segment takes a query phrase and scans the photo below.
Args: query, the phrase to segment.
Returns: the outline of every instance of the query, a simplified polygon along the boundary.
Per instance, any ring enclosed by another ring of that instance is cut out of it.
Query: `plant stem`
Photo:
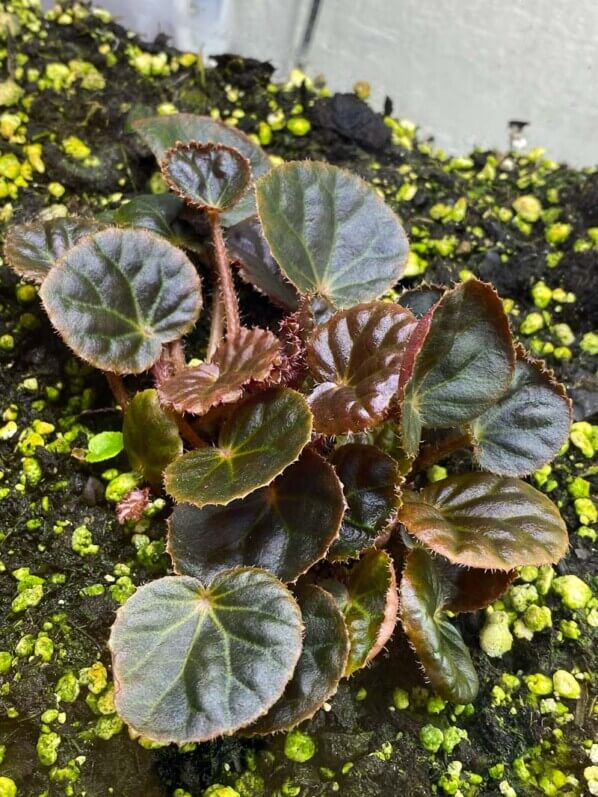
[[[456,451],[468,447],[472,444],[471,435],[467,432],[459,432],[447,437],[440,441],[430,444],[422,449],[412,466],[410,473],[417,473],[422,471]]]
[[[206,353],[206,362],[210,363],[221,340],[223,335],[224,321],[224,304],[219,290],[214,290],[212,298],[210,329],[210,333]]]
[[[231,273],[218,211],[208,210],[208,217],[212,236],[213,252],[225,313],[227,334],[233,336],[239,333],[240,327],[238,304]]]
[[[173,416],[177,424],[178,429],[182,436],[189,444],[195,448],[200,448],[207,447],[208,443],[201,438],[199,436],[187,421],[182,416],[177,413],[173,413]]]
[[[109,386],[118,405],[119,404],[123,413],[126,409],[129,401],[129,395],[121,376],[112,372],[104,372]]]
[[[168,351],[175,374],[184,369],[186,365],[186,363],[183,346],[181,340],[179,339],[168,344]]]

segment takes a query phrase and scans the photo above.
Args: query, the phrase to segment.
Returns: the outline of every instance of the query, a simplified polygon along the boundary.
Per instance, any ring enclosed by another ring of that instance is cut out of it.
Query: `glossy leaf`
[[[337,537],[344,509],[342,487],[332,467],[319,455],[306,449],[298,461],[290,466],[269,485],[225,506],[208,506],[200,509],[189,504],[180,504],[176,506],[169,523],[168,549],[176,572],[208,581],[222,570],[238,565],[250,565],[264,568],[285,582],[294,581],[325,555],[332,541]]]
[[[278,339],[269,331],[257,328],[252,329],[242,328],[236,336],[227,336],[219,345],[210,363],[203,363],[198,366],[184,369],[159,386],[159,391],[162,401],[174,407],[179,411],[202,415],[210,408],[219,404],[233,402],[242,397],[242,387],[251,381],[261,381],[266,379],[274,367],[280,362],[281,348]]]
[[[405,267],[408,250],[407,238],[396,215],[382,200],[374,189],[354,174],[321,162],[296,162],[283,163],[256,182],[257,207],[264,233],[273,255],[283,272],[301,293],[318,293],[340,309],[377,298],[398,281]]]
[[[325,434],[334,435],[371,428],[383,419],[398,391],[401,364],[409,336],[417,324],[410,311],[389,303],[374,302],[356,306],[336,314],[325,324],[317,328],[307,348],[308,365],[316,384],[309,398],[316,430]]]
[[[179,214],[184,206],[183,200],[169,193],[160,194],[143,194],[135,196],[115,210],[109,213],[109,218],[111,222],[119,226],[139,228],[147,230],[170,240],[173,238],[172,224]]]
[[[477,417],[492,405],[505,393],[511,381],[514,365],[514,353],[508,321],[499,298],[492,287],[475,279],[471,279],[445,294],[419,322],[411,337],[403,362],[401,380],[404,387],[402,407],[402,426],[404,445],[407,453],[412,456],[417,453],[422,427],[440,428],[454,426]]]
[[[55,262],[84,237],[100,230],[103,225],[92,219],[73,217],[34,222],[11,227],[6,234],[4,253],[7,263],[17,274],[26,279],[38,283],[42,282]]]
[[[139,373],[151,367],[160,356],[162,344],[178,339],[194,326],[201,308],[201,289],[198,274],[189,259],[179,250],[160,237],[142,230],[110,228],[83,239],[60,259],[44,281],[40,293],[45,308],[53,324],[66,342],[82,359],[103,370],[119,373]]]
[[[116,457],[123,449],[124,445],[122,432],[118,431],[105,431],[92,436],[88,442],[88,449],[84,459],[90,463],[95,463],[104,461]]]
[[[287,281],[273,257],[262,232],[258,217],[253,216],[229,228],[226,234],[227,249],[232,257],[238,260],[239,272],[243,280],[252,285],[279,306],[289,310],[297,309],[299,297],[296,290],[291,283]]]
[[[284,585],[266,571],[249,568],[221,572],[208,587],[191,577],[164,577],[145,584],[119,610],[111,634],[116,708],[121,717],[136,731],[155,741],[183,743],[205,741],[222,734],[228,734],[254,721],[279,699],[294,670],[301,651],[302,627],[301,615],[296,602]]]
[[[417,547],[409,551],[400,586],[400,616],[403,627],[434,688],[442,697],[456,703],[469,703],[476,697],[479,686],[478,678],[468,649],[463,640],[459,631],[448,619],[446,611],[452,595],[451,584],[445,581],[432,556],[422,548]]]
[[[399,300],[401,306],[411,310],[417,318],[423,317],[431,308],[445,293],[445,289],[439,286],[424,283],[414,288],[407,289],[401,293]]]
[[[297,392],[283,387],[252,396],[222,425],[217,446],[199,449],[189,452],[174,462],[166,469],[165,478],[166,489],[177,501],[190,503],[200,507],[211,504],[226,505],[236,498],[241,498],[268,484],[297,458],[311,436],[312,418],[305,399]]]
[[[143,474],[145,480],[154,485],[161,485],[164,468],[183,452],[183,445],[176,422],[160,405],[157,390],[148,389],[136,394],[129,403],[125,412],[123,427],[124,444],[132,469]]]
[[[452,595],[446,606],[448,610],[457,613],[476,611],[492,604],[504,594],[517,575],[518,570],[504,571],[486,570],[478,568],[469,568],[452,564],[442,557],[436,557],[435,561],[441,572],[443,580],[452,584],[453,588]]]
[[[251,174],[248,160],[237,150],[222,144],[207,143],[203,144],[196,141],[186,143],[180,142],[166,151],[161,163],[162,174],[172,191],[189,205],[198,209],[227,210],[236,204],[248,188],[251,178]]]
[[[552,460],[567,440],[571,421],[571,404],[562,385],[556,382],[552,373],[544,369],[542,363],[531,358],[521,349],[518,354],[513,380],[506,394],[494,405],[473,422],[471,427],[475,443],[475,458],[482,468],[497,474],[514,476],[530,474]]]
[[[333,542],[328,555],[330,560],[341,560],[358,556],[364,550],[372,545],[392,516],[399,502],[399,490],[400,478],[396,462],[373,445],[347,444],[336,449],[330,461],[334,465],[343,487],[344,496],[348,506],[342,522],[339,539]]]
[[[371,550],[350,570],[346,583],[328,581],[322,584],[334,597],[344,617],[348,629],[350,642],[350,651],[344,675],[348,676],[368,663],[381,651],[392,635],[396,622],[398,599],[395,571],[391,557],[384,551]]]
[[[419,494],[409,491],[403,492],[403,504],[399,512],[399,519],[419,541],[456,564],[487,569],[509,570],[524,565],[539,565],[555,563],[565,554],[568,543],[566,527],[555,505],[545,495],[519,479],[483,473],[454,475],[426,486]]]
[[[158,116],[138,119],[133,122],[133,127],[153,153],[157,160],[161,161],[167,149],[174,146],[179,142],[197,141],[203,143],[211,142],[223,144],[239,151],[250,163],[252,175],[255,179],[267,173],[271,167],[269,159],[265,152],[241,131],[209,117],[183,113],[164,116]],[[255,214],[255,194],[253,190],[247,192],[236,206],[222,215],[223,222],[228,226],[235,224]]]
[[[289,729],[312,717],[336,691],[347,662],[349,647],[349,640],[344,620],[334,600],[325,590],[313,585],[305,585],[298,592],[297,597],[305,625],[305,633],[302,652],[292,678],[279,701],[263,717],[243,731],[243,735],[261,735]]]

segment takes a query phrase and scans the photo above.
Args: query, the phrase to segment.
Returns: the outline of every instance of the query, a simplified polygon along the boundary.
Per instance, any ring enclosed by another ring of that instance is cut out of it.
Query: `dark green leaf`
[[[337,537],[344,508],[342,488],[333,468],[317,454],[307,449],[296,463],[291,465],[269,485],[225,506],[208,506],[201,509],[188,504],[177,504],[170,520],[168,547],[176,572],[209,581],[218,572],[237,565],[249,565],[264,568],[286,582],[295,580],[325,555],[332,541]]]
[[[5,239],[4,254],[8,265],[18,274],[28,280],[40,283],[44,280],[53,264],[79,241],[84,237],[100,230],[103,225],[94,220],[72,217],[35,222],[11,227],[8,231]]]
[[[491,286],[471,279],[445,294],[420,321],[412,335],[403,361],[401,383],[404,388],[402,407],[402,425],[404,445],[407,453],[413,457],[417,452],[422,427],[448,427],[457,425],[477,417],[497,401],[506,391],[511,381],[514,365],[514,352],[508,321],[499,298]]]
[[[257,719],[279,699],[292,675],[301,652],[302,626],[300,611],[290,592],[271,574],[251,567],[221,572],[208,587],[191,577],[164,577],[141,586],[119,611],[110,636],[115,687],[115,700],[118,713],[136,731],[155,741],[183,743],[205,741],[222,734],[229,734]]]
[[[400,586],[400,617],[404,630],[436,691],[443,697],[456,703],[470,703],[477,695],[479,683],[469,652],[458,629],[450,622],[445,612],[452,595],[452,585],[444,580],[433,558],[425,549],[417,547],[409,551]]]
[[[344,308],[377,298],[397,282],[405,266],[408,250],[407,238],[395,214],[369,185],[355,175],[336,167],[319,162],[290,162],[273,169],[256,183],[258,212],[266,238],[275,259],[285,274],[301,293],[319,293],[337,307]]]
[[[172,224],[179,214],[184,206],[183,200],[168,193],[161,194],[143,194],[135,196],[115,210],[109,212],[108,216],[111,222],[119,226],[141,228],[171,240],[173,236]]]
[[[399,300],[400,305],[411,310],[417,318],[423,317],[431,308],[445,293],[445,289],[439,286],[433,285],[429,285],[424,283],[414,288],[408,289],[401,293]]]
[[[239,272],[243,280],[252,285],[267,296],[276,304],[286,309],[293,310],[297,309],[298,303],[298,294],[292,284],[286,280],[278,265],[272,256],[267,243],[264,238],[258,218],[253,216],[229,228],[226,234],[227,247],[232,257],[239,260]]]
[[[191,142],[186,143],[180,142],[166,151],[161,163],[162,174],[172,191],[194,208],[222,211],[229,209],[238,203],[250,184],[251,174],[248,160],[237,150],[222,144]]]
[[[181,142],[197,141],[203,143],[211,142],[223,144],[237,150],[250,162],[252,174],[256,179],[270,170],[271,164],[266,153],[242,132],[210,117],[182,113],[138,119],[133,122],[133,127],[152,151],[157,160],[161,161],[167,149]],[[255,214],[255,194],[251,189],[236,206],[222,215],[223,222],[228,226],[235,224]]]
[[[568,543],[566,526],[555,505],[545,495],[519,479],[489,474],[476,473],[453,476],[429,485],[419,494],[409,491],[403,492],[403,504],[399,512],[399,519],[419,541],[456,564],[480,568],[508,570],[525,565],[539,565],[555,563],[565,554]]]
[[[475,444],[475,458],[483,469],[502,475],[520,476],[530,474],[552,460],[567,440],[571,421],[571,405],[563,386],[555,381],[553,373],[545,370],[542,362],[532,359],[521,348],[518,353],[513,380],[506,394],[494,405],[473,422],[472,427]]]
[[[118,455],[123,449],[124,445],[122,432],[118,431],[105,431],[91,437],[88,442],[88,450],[84,460],[90,463],[94,463],[104,461],[112,458]]]
[[[261,735],[289,729],[312,717],[336,691],[347,662],[349,647],[349,639],[343,618],[332,597],[320,587],[305,584],[299,591],[297,597],[305,625],[303,649],[293,676],[280,700],[258,721],[243,731],[244,735]]]
[[[348,676],[363,667],[379,653],[390,638],[394,630],[398,606],[398,597],[394,567],[391,557],[384,551],[371,550],[350,570],[346,584],[328,581],[322,584],[334,597],[344,617],[349,632],[350,646],[349,656],[344,675]]]
[[[337,448],[330,461],[334,465],[340,479],[348,506],[342,522],[339,539],[333,542],[328,555],[328,559],[339,560],[359,556],[361,552],[372,545],[391,518],[399,502],[399,488],[400,480],[397,463],[373,445],[349,444]]]
[[[241,328],[236,336],[227,336],[219,345],[210,363],[203,363],[196,367],[183,369],[158,387],[163,402],[172,406],[179,411],[203,415],[212,407],[224,403],[231,403],[242,397],[243,386],[252,381],[261,381],[266,379],[276,365],[280,362],[281,350],[278,339],[269,331],[257,328],[251,329]]]
[[[202,304],[200,280],[194,266],[182,252],[160,237],[142,230],[107,229],[84,239],[66,253],[49,273],[42,286],[40,294],[50,319],[67,344],[83,359],[100,369],[120,373],[139,373],[151,367],[160,356],[162,344],[178,339],[192,328],[198,317]]]
[[[268,484],[297,458],[311,436],[312,418],[305,399],[297,392],[283,387],[255,395],[249,399],[223,424],[217,446],[203,448],[187,453],[170,465],[165,472],[165,488],[177,501],[191,503],[200,507],[211,504],[226,505],[236,498],[241,498]]]
[[[143,474],[145,480],[154,485],[161,485],[164,470],[169,463],[182,454],[183,446],[175,419],[161,407],[156,390],[148,389],[136,394],[129,403],[125,412],[123,428],[124,444],[132,469]]]
[[[383,419],[398,391],[401,365],[407,342],[417,322],[411,313],[397,305],[379,302],[356,306],[336,314],[325,324],[317,328],[307,348],[307,360],[316,385],[309,398],[310,407],[314,415],[314,424],[317,431],[331,435],[359,431],[374,426]]]

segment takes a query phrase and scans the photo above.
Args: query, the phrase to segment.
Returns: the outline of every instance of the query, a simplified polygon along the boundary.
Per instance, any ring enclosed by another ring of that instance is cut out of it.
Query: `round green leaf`
[[[344,675],[348,676],[368,663],[381,651],[392,635],[395,627],[398,605],[398,598],[394,566],[390,555],[384,551],[371,550],[350,570],[345,583],[328,581],[322,584],[334,597],[343,615],[348,630],[350,642],[350,651]]]
[[[399,517],[410,533],[427,546],[456,564],[481,568],[507,570],[526,565],[543,565],[557,562],[566,553],[568,542],[566,526],[555,505],[545,495],[519,479],[489,474],[471,473],[454,476],[428,485],[420,494],[405,490]]]
[[[348,507],[342,521],[339,539],[333,542],[327,558],[334,560],[341,560],[360,555],[362,551],[371,546],[392,517],[399,501],[398,487],[400,480],[397,463],[390,457],[372,445],[348,444],[337,448],[330,460],[334,467],[343,486],[343,491]]]
[[[422,427],[441,428],[455,426],[479,416],[503,395],[511,382],[514,365],[514,351],[507,318],[499,298],[490,285],[471,279],[445,294],[420,321],[412,335],[403,361],[401,383],[404,387],[402,406],[402,427],[405,450],[411,457],[417,453]]]
[[[298,592],[297,599],[302,613],[305,629],[302,652],[292,678],[279,701],[263,717],[243,731],[243,735],[262,735],[289,729],[312,717],[336,691],[347,662],[349,647],[349,640],[344,620],[334,600],[325,590],[313,585],[305,585]]]
[[[237,150],[222,144],[203,144],[197,141],[191,141],[187,143],[180,142],[166,152],[161,162],[162,173],[171,190],[188,204],[198,209],[226,210],[236,205],[249,186],[251,178],[250,168],[247,159]]]
[[[478,678],[469,652],[458,629],[450,622],[445,611],[452,595],[452,585],[444,580],[431,555],[421,547],[409,551],[400,586],[400,616],[403,628],[436,691],[445,698],[456,703],[469,703],[476,697],[479,686]]]
[[[41,284],[56,261],[84,237],[100,230],[103,225],[94,220],[72,217],[35,222],[11,227],[8,231],[5,239],[4,254],[8,265],[23,278]]]
[[[136,731],[155,741],[183,743],[205,741],[223,734],[229,734],[257,719],[279,699],[294,670],[301,651],[302,629],[301,615],[297,604],[285,586],[267,572],[249,567],[220,573],[208,587],[191,577],[164,577],[142,586],[119,610],[111,634],[116,708],[121,717]]]
[[[180,502],[187,502],[199,507],[211,504],[226,505],[236,498],[241,498],[268,484],[297,458],[311,436],[312,418],[307,402],[298,392],[285,388],[277,388],[251,397],[222,425],[217,446],[204,448],[189,452],[173,462],[165,471],[165,484],[167,492]]]
[[[571,404],[562,385],[556,382],[552,373],[544,369],[542,363],[527,356],[523,350],[519,350],[513,380],[505,395],[471,424],[475,443],[474,453],[477,461],[484,470],[503,475],[519,476],[530,474],[552,460],[567,440],[571,421]]]
[[[175,237],[171,226],[184,206],[183,200],[169,193],[161,194],[144,194],[135,196],[115,210],[109,213],[111,222],[119,226],[141,228],[161,236],[169,240]]]
[[[162,344],[178,339],[194,326],[201,308],[201,290],[199,277],[193,265],[181,251],[160,237],[142,230],[110,228],[87,237],[71,249],[60,259],[44,281],[40,294],[50,319],[67,344],[83,359],[100,369],[120,373],[139,373],[151,367],[160,355]]]
[[[91,437],[88,442],[88,450],[84,459],[90,463],[94,463],[104,461],[112,458],[118,455],[124,449],[123,434],[119,431],[105,431]]]
[[[283,272],[301,293],[319,293],[339,309],[375,299],[396,283],[405,268],[408,251],[408,242],[397,216],[382,200],[374,189],[355,175],[336,167],[319,162],[296,162],[283,163],[256,182],[257,208],[264,232],[273,255]]]
[[[325,555],[332,541],[337,537],[344,508],[342,488],[333,468],[317,454],[306,448],[297,462],[291,465],[269,485],[225,506],[208,506],[201,509],[188,504],[176,505],[169,523],[168,549],[177,573],[194,576],[207,581],[224,569],[239,565],[250,565],[266,569],[285,582],[294,581]]]
[[[204,143],[210,142],[223,144],[237,150],[249,161],[254,179],[270,171],[271,163],[265,152],[241,131],[209,117],[185,113],[177,114],[136,119],[133,123],[133,127],[152,151],[157,160],[161,161],[166,151],[180,142],[198,141]],[[222,214],[222,222],[228,227],[256,214],[255,192],[252,190],[247,192],[236,206]]]
[[[227,335],[217,348],[210,363],[203,363],[196,367],[185,368],[159,386],[161,400],[179,411],[202,415],[212,407],[221,404],[237,401],[243,395],[243,386],[252,381],[258,382],[265,380],[281,359],[281,349],[279,341],[271,332],[258,328],[251,329],[241,328],[235,336]]]
[[[132,468],[143,474],[145,480],[155,485],[161,485],[164,470],[169,463],[182,454],[183,446],[176,421],[161,407],[156,389],[148,389],[136,394],[128,404],[124,417],[123,430],[124,444]]]
[[[374,426],[383,419],[398,391],[401,365],[407,342],[417,323],[411,312],[397,305],[379,302],[353,306],[348,310],[337,313],[325,324],[317,328],[307,348],[308,364],[316,385],[309,398],[310,407],[314,415],[314,427],[321,433],[333,435],[359,431]]]
[[[298,303],[298,296],[297,292],[291,283],[287,281],[273,257],[263,235],[258,217],[250,217],[228,229],[226,236],[227,248],[232,257],[238,260],[239,272],[243,280],[264,294],[276,304],[285,309],[293,311],[297,309]]]

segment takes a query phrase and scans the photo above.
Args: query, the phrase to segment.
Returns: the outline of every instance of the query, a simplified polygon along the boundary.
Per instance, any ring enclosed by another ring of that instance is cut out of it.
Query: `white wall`
[[[598,165],[598,0],[382,0],[323,0],[313,43],[305,63],[310,74],[324,73],[333,89],[348,91],[359,78],[371,82],[374,107],[381,108],[385,94],[393,98],[396,115],[414,120],[440,145],[453,152],[464,152],[474,146],[506,147],[508,119],[531,121],[527,136],[531,146],[544,145],[551,157],[578,165]],[[103,4],[121,17],[124,23],[150,36],[160,29],[173,35],[176,43],[186,49],[202,49],[207,54],[227,51],[272,61],[283,75],[293,64],[311,0],[104,0]]]

